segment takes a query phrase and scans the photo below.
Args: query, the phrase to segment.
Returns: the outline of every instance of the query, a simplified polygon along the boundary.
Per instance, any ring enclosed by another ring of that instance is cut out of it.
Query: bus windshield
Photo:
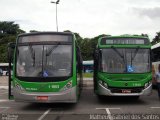
[[[17,61],[16,70],[17,76],[22,77],[60,77],[69,76],[71,75],[72,57],[72,45],[64,45],[60,44],[52,45],[37,45],[32,44],[28,45],[19,45],[17,49]]]
[[[111,48],[107,49],[102,49],[102,55],[100,67],[102,71],[102,72],[115,73],[141,73],[150,72],[150,49],[146,49],[136,48],[132,49],[122,48]]]

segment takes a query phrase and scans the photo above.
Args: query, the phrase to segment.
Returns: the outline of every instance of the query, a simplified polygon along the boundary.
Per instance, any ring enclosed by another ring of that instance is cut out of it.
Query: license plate
[[[37,96],[37,98],[35,98],[39,101],[47,101],[48,100],[48,96]]]
[[[131,93],[131,90],[126,89],[122,89],[122,93]]]

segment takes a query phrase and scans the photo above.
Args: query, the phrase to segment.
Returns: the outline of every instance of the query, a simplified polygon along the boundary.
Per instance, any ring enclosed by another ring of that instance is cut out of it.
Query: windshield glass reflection
[[[121,49],[114,48],[110,49],[102,49],[102,55],[100,67],[102,71],[102,72],[115,73],[142,73],[149,72],[150,70],[150,50],[148,49],[141,49],[137,48],[133,49]]]
[[[72,53],[72,46],[70,45],[30,45],[26,46],[20,46],[18,47],[17,60],[17,66],[16,68],[17,76],[30,77],[49,77],[70,76],[71,74]]]

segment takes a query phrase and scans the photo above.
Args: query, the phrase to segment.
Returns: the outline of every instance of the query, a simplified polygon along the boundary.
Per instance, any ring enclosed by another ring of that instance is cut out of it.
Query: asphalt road
[[[5,120],[91,120],[89,119],[94,120],[109,119],[107,120],[123,119],[127,120],[132,119],[140,119],[138,120],[144,119],[148,120],[152,119],[156,120],[160,119],[160,102],[158,98],[157,91],[153,89],[153,92],[151,96],[142,96],[137,100],[127,97],[104,97],[100,99],[93,93],[93,88],[90,86],[88,86],[83,88],[81,96],[78,103],[76,104],[62,104],[46,103],[45,104],[39,103],[26,103],[16,102],[12,100],[11,101],[7,100],[7,94],[8,94],[6,89],[0,89],[0,119]]]

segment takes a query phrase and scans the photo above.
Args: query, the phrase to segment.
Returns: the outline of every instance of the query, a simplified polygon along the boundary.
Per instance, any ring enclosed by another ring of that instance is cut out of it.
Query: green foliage
[[[7,62],[7,47],[8,43],[13,42],[15,42],[16,38],[17,35],[21,33],[24,33],[24,31],[20,29],[18,24],[14,24],[14,22],[0,21],[0,62]]]
[[[83,77],[86,78],[93,78],[93,73],[83,73]]]
[[[101,37],[107,36],[103,34],[98,36],[97,36],[93,38],[85,38],[80,40],[82,41],[79,40],[78,44],[79,44],[81,51],[83,60],[92,60],[93,58],[93,53],[95,49],[98,42],[98,39]]]
[[[155,38],[152,39],[154,40],[150,43],[153,45],[156,44],[160,42],[160,32],[157,32]]]
[[[30,30],[30,33],[36,32],[40,32],[41,31],[34,30]]]
[[[14,23],[15,22],[11,22],[3,21],[1,22],[0,23],[0,35],[2,35],[2,36],[7,34],[8,35],[16,35],[22,33],[24,33],[24,31],[20,29],[19,30],[19,25]]]
[[[20,29],[18,24],[16,24],[13,22],[4,21],[0,21],[0,62],[7,62],[7,44],[10,42],[15,42],[16,38],[17,35],[21,33],[22,33],[26,32]],[[102,34],[97,36],[93,38],[82,38],[79,33],[74,33],[76,37],[78,46],[80,47],[82,55],[83,60],[92,60],[93,58],[93,53],[95,49],[98,42],[98,39],[101,37],[108,36],[104,34]],[[160,42],[160,32],[157,32],[157,34],[151,43],[152,43],[152,45],[156,44],[156,43]],[[36,30],[32,30],[29,32],[39,32]],[[66,32],[72,32],[69,30],[65,30],[67,31],[63,31]],[[144,36],[149,36],[146,34],[141,34]]]
[[[83,60],[92,60],[93,58],[93,53],[95,49],[98,42],[98,39],[101,37],[107,36],[105,34],[99,35],[93,38],[83,38],[78,34],[80,33],[74,33],[77,41],[77,43],[80,48]],[[63,32],[72,32],[70,30],[66,30]]]

